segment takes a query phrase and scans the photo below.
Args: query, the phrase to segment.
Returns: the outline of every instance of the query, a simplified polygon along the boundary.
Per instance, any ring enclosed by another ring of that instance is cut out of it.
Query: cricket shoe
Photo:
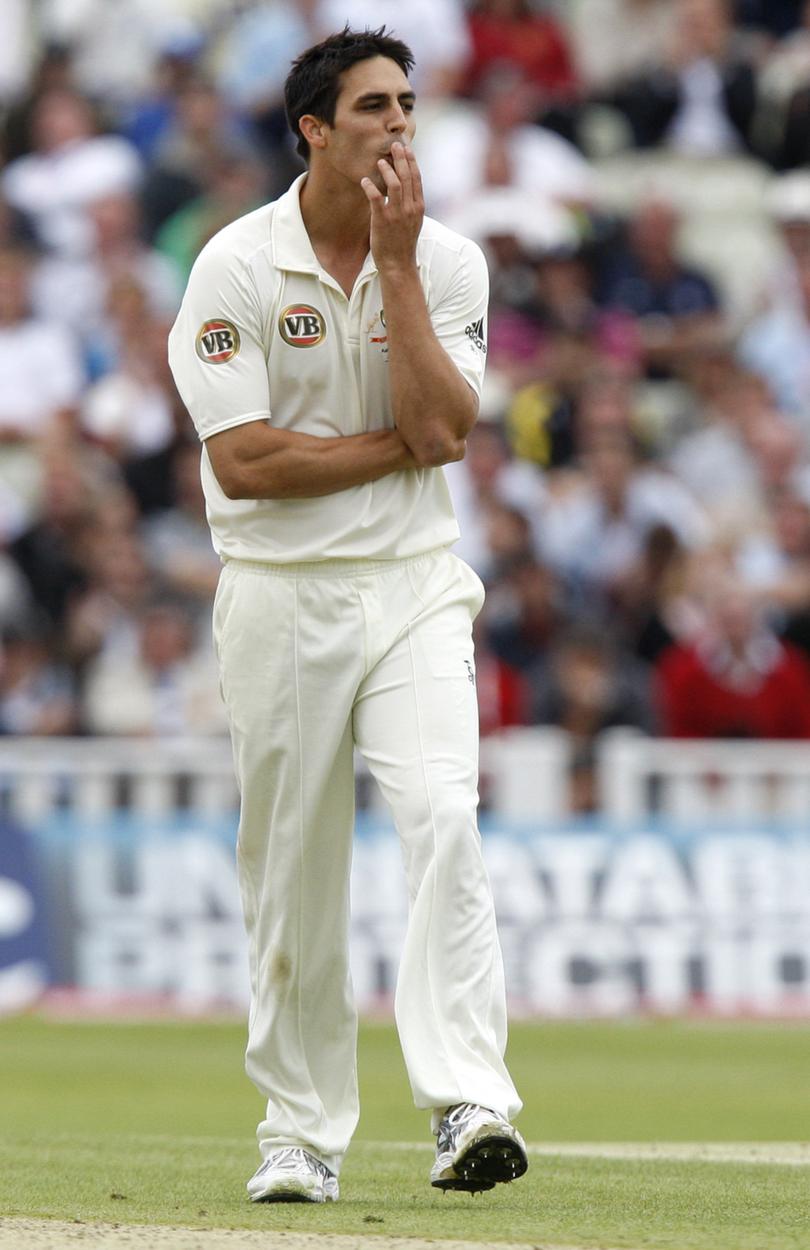
[[[271,1152],[247,1184],[248,1194],[253,1202],[308,1202],[317,1203],[335,1201],[340,1197],[337,1177],[318,1159],[301,1147],[283,1146]]]
[[[525,1174],[528,1164],[525,1144],[519,1132],[500,1114],[474,1104],[462,1103],[448,1108],[438,1126],[436,1159],[430,1175],[431,1185],[442,1189],[475,1192],[491,1189],[499,1182],[509,1182]]]

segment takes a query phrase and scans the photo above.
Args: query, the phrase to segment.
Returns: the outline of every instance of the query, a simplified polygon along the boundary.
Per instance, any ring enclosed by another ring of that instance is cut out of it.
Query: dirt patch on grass
[[[378,1236],[341,1235],[245,1230],[218,1230],[64,1222],[60,1221],[21,1219],[0,1219],[0,1250],[141,1250],[481,1250],[481,1242],[427,1240]],[[498,1250],[556,1250],[536,1243],[498,1243]]]

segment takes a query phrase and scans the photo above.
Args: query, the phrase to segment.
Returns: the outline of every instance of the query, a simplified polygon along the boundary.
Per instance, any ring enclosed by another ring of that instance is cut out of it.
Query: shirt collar
[[[316,274],[322,278],[327,277],[315,254],[303,221],[300,204],[300,193],[307,175],[305,171],[293,182],[288,190],[278,199],[271,226],[271,236],[274,265],[283,270]],[[361,272],[361,277],[376,272],[376,266],[369,252]]]

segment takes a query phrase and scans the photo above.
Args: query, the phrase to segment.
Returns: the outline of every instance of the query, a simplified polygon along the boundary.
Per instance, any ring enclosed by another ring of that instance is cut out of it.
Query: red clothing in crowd
[[[528,721],[530,694],[528,683],[523,675],[481,647],[477,655],[476,672],[480,733],[484,736],[510,726],[525,725]]]
[[[577,82],[573,60],[565,37],[558,23],[550,16],[530,15],[508,19],[481,12],[471,14],[468,20],[472,44],[472,58],[467,70],[466,91],[475,95],[483,78],[499,64],[511,64],[523,70],[528,80],[549,95],[571,95]]]
[[[662,734],[668,737],[691,738],[721,738],[810,739],[810,662],[799,649],[768,635],[751,648],[750,662],[740,666],[721,645],[676,645],[664,652],[657,665],[657,688]]]

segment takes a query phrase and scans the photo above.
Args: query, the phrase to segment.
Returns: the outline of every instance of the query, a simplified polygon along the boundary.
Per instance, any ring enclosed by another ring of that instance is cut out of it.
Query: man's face
[[[379,190],[385,191],[384,179],[377,166],[378,160],[389,156],[392,143],[397,141],[410,145],[415,129],[413,116],[414,94],[406,76],[394,60],[380,56],[361,61],[344,73],[336,105],[334,124],[322,127],[329,141],[321,153],[334,170],[356,185],[367,175]]]

